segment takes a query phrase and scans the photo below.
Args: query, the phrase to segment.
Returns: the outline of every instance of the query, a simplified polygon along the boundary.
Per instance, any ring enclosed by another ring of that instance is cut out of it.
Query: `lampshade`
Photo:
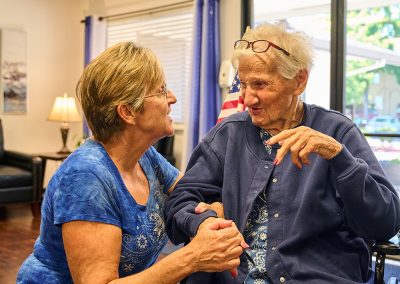
[[[50,113],[47,120],[54,121],[61,121],[62,123],[60,128],[62,140],[63,145],[60,151],[56,152],[59,154],[66,154],[70,153],[70,152],[66,145],[67,140],[68,136],[69,128],[68,122],[78,122],[82,120],[77,108],[74,97],[68,97],[66,92],[63,97],[57,97]]]
[[[82,120],[77,108],[74,97],[68,97],[66,93],[65,93],[63,97],[56,97],[55,103],[54,104],[48,117],[48,120],[52,121],[71,122],[77,122]]]

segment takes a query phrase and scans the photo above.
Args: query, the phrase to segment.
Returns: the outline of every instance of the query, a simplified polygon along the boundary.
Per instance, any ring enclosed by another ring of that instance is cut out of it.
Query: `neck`
[[[304,106],[302,101],[301,100],[297,100],[289,109],[287,113],[289,114],[284,118],[280,120],[280,125],[276,127],[266,128],[264,129],[270,133],[270,134],[275,135],[285,130],[294,128],[300,124],[303,118],[304,114]]]
[[[139,160],[148,149],[151,145],[155,143],[154,139],[151,139],[145,135],[132,134],[131,130],[129,131],[123,130],[115,136],[115,138],[110,141],[103,143],[101,142],[103,146],[114,163],[120,172],[121,173],[132,172],[136,166]]]

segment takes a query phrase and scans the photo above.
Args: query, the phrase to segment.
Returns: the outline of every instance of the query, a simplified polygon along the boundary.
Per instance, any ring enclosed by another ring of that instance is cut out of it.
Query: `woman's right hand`
[[[220,218],[215,218],[211,217],[202,222],[199,227],[196,235],[186,247],[186,248],[191,250],[194,255],[192,266],[193,264],[194,271],[219,272],[227,270],[231,270],[232,275],[236,276],[237,273],[235,268],[241,263],[239,258],[243,251],[243,237],[235,225],[231,220],[227,220]]]

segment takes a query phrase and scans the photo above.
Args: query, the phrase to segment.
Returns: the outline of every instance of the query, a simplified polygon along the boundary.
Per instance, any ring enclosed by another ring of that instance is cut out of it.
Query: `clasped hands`
[[[194,247],[198,254],[197,261],[197,271],[213,272],[217,271],[218,272],[229,270],[233,278],[237,276],[237,267],[240,263],[240,255],[242,254],[243,250],[249,247],[244,240],[235,223],[231,220],[224,219],[223,208],[222,203],[217,202],[210,204],[200,202],[194,211],[199,214],[207,210],[214,210],[219,218],[213,217],[208,218],[201,223],[197,231],[196,235],[192,240],[190,244]]]

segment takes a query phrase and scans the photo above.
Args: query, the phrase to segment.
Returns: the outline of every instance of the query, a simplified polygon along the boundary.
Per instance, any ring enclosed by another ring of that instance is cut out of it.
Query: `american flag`
[[[241,112],[245,110],[246,108],[244,104],[244,101],[240,93],[240,81],[238,77],[238,74],[236,72],[233,82],[227,95],[222,106],[221,111],[218,118],[217,123],[221,122],[222,120],[228,116],[237,112]]]

